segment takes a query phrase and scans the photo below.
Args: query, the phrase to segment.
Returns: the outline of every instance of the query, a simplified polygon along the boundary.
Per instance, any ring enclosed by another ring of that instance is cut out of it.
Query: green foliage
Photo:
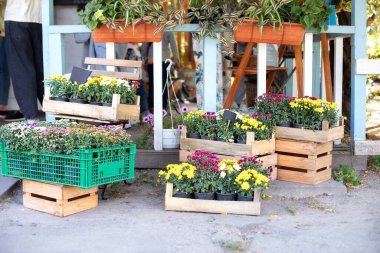
[[[372,170],[375,172],[380,172],[380,155],[379,155],[372,157]]]
[[[343,165],[339,170],[339,171],[334,173],[334,179],[339,182],[343,183],[345,186],[349,187],[356,186],[360,184],[360,181],[356,172],[355,169],[347,165]]]
[[[136,145],[137,149],[150,150],[154,149],[153,148],[153,145],[151,141],[150,140],[153,135],[153,128],[147,125],[145,125],[141,126],[145,128],[143,134],[136,139]]]
[[[133,26],[140,22],[151,23],[160,26],[156,31],[157,32],[164,29],[173,29],[177,24],[181,25],[183,23],[184,11],[182,7],[180,9],[169,7],[166,13],[163,8],[163,3],[168,1],[138,0],[94,0],[86,4],[85,9],[78,12],[82,22],[90,29],[92,30],[99,27],[104,24],[110,28],[117,29],[122,32],[126,26],[133,25]],[[119,21],[124,21],[124,24]]]
[[[328,17],[332,12],[331,8],[325,4],[325,0],[306,0],[304,1],[294,0],[285,6],[282,11],[283,15],[288,17],[289,21],[300,23],[307,29],[315,28],[319,32],[328,28],[326,24]]]

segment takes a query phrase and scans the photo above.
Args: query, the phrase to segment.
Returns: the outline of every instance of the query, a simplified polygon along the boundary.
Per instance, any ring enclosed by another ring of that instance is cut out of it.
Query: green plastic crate
[[[2,175],[7,176],[65,185],[74,186],[86,189],[96,186],[134,178],[134,172],[136,148],[135,144],[124,146],[113,147],[85,150],[79,150],[73,154],[68,155],[62,154],[35,152],[16,152],[5,148],[4,143],[0,143],[0,149],[2,160]]]

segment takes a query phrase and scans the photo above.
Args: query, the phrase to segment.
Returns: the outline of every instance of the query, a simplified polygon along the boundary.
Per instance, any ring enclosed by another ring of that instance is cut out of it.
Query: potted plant
[[[217,179],[219,176],[219,172],[218,165],[220,161],[217,156],[211,153],[202,151],[197,151],[189,158],[189,163],[193,165],[197,168],[193,181],[194,189],[194,199],[201,199],[214,200],[215,191],[217,190]]]
[[[292,98],[282,94],[278,94],[266,93],[258,97],[256,109],[258,114],[271,114],[274,121],[276,125],[281,126],[291,127],[291,109],[289,104]]]
[[[70,102],[84,104],[87,102],[85,98],[85,86],[86,85],[82,84],[79,85],[75,82],[71,84],[71,93],[72,93],[69,99]]]
[[[242,170],[246,170],[251,169],[255,170],[259,173],[269,178],[269,180],[272,172],[272,168],[265,168],[259,160],[255,157],[245,157],[238,160],[238,164],[240,165],[241,169]]]
[[[170,164],[166,166],[166,171],[160,170],[158,175],[161,182],[164,184],[170,183],[173,184],[174,190],[173,197],[186,198],[191,198],[194,189],[192,179],[193,181],[196,171],[196,167],[188,163],[183,163],[179,164]]]
[[[219,141],[234,143],[234,138],[233,123],[228,122],[230,121],[220,120],[216,125],[216,140]]]
[[[219,172],[220,170],[219,177],[217,180],[217,185],[216,200],[225,201],[232,201],[236,200],[237,194],[236,194],[238,187],[237,189],[237,184],[235,181],[235,179],[241,169],[241,168],[237,161],[235,160],[230,160],[224,159],[218,164]]]
[[[199,110],[195,112],[188,112],[184,118],[184,120],[183,122],[186,127],[188,137],[191,138],[200,139],[200,125],[199,125],[201,118],[204,113],[203,110]]]
[[[255,136],[255,140],[268,140],[272,138],[273,131],[273,127],[271,125],[271,121],[266,117],[267,121],[265,125],[263,122],[256,118],[250,117],[248,115],[244,115],[244,119],[238,119],[234,125],[234,130],[236,138],[237,143],[246,144],[247,132],[254,132]],[[256,116],[258,115],[254,115],[252,116]]]
[[[240,201],[253,201],[254,195],[254,190],[257,188],[261,188],[259,189],[263,190],[268,188],[268,183],[269,179],[265,176],[257,172],[256,170],[252,169],[248,169],[240,172],[235,179],[235,181],[238,185],[238,195],[237,200]]]
[[[87,3],[86,7],[78,13],[83,23],[89,27],[92,31],[92,35],[95,42],[133,42],[137,43],[144,42],[157,42],[162,40],[163,30],[173,28],[178,24],[183,24],[184,11],[183,8],[179,9],[169,7],[165,12],[164,6],[168,6],[165,0],[163,5],[159,2],[150,0],[94,0]]]
[[[49,88],[50,86],[50,99],[60,101],[66,102],[68,101],[69,93],[72,83],[69,79],[62,75],[57,75],[59,76],[51,76],[44,80],[44,82]]]
[[[217,126],[218,122],[217,119],[218,115],[216,113],[212,112],[207,112],[202,115],[199,122],[199,130],[201,139],[209,140],[213,140],[216,138],[217,132]]]
[[[101,84],[103,80],[106,77],[100,76],[102,77],[90,77],[85,84],[85,97],[88,102],[93,105],[101,106],[102,105],[101,100],[101,98],[103,87]]]

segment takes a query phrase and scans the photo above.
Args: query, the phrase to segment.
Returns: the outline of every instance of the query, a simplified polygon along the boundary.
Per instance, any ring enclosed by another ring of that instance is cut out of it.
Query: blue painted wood
[[[289,79],[287,83],[286,82],[286,87],[285,92],[287,96],[293,96],[293,76],[290,78]],[[287,72],[289,76],[294,67],[293,64],[293,58],[287,59],[285,59],[285,67],[288,69]],[[292,74],[295,75],[295,72]]]
[[[47,76],[50,74],[50,64],[49,57],[50,53],[49,46],[49,35],[48,37],[49,30],[49,26],[53,24],[54,20],[53,1],[54,0],[43,0],[42,5],[42,19],[43,39],[43,53],[44,71],[44,75]]]
[[[313,42],[313,86],[312,95],[315,97],[321,98],[321,46],[319,41],[317,42]]]
[[[206,37],[204,41],[204,51],[203,49],[204,57],[204,76],[203,74],[204,82],[204,88],[203,86],[204,93],[204,97],[203,110],[207,112],[216,112],[216,98],[217,82],[216,84],[217,78],[217,64],[216,60],[218,40]]]
[[[360,75],[356,74],[356,60],[359,59],[366,58],[366,0],[360,1],[352,1],[351,4],[352,11],[351,18],[351,23],[356,27],[356,31],[352,38],[352,42],[351,45],[354,45],[351,50],[351,129],[350,127],[351,135],[351,140],[358,141],[366,139],[366,75]],[[350,145],[354,145],[353,141]]]

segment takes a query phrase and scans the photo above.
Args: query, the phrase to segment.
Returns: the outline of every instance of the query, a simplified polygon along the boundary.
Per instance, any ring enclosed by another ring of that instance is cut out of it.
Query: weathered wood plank
[[[318,184],[325,181],[329,180],[331,177],[331,168],[328,168],[320,172],[313,173],[309,173],[294,171],[283,169],[279,166],[278,171],[277,179],[280,180],[294,182],[306,184]]]
[[[281,127],[277,126],[276,129],[275,133],[276,135],[276,139],[292,139],[296,140],[316,142],[323,143],[343,138],[344,136],[344,126],[340,126],[329,129],[325,131],[317,131],[306,129],[293,128],[287,127]]]
[[[142,61],[127,60],[117,59],[96,58],[94,58],[86,57],[84,63],[87,65],[98,65],[111,66],[124,67],[137,68],[141,68],[142,66]]]

